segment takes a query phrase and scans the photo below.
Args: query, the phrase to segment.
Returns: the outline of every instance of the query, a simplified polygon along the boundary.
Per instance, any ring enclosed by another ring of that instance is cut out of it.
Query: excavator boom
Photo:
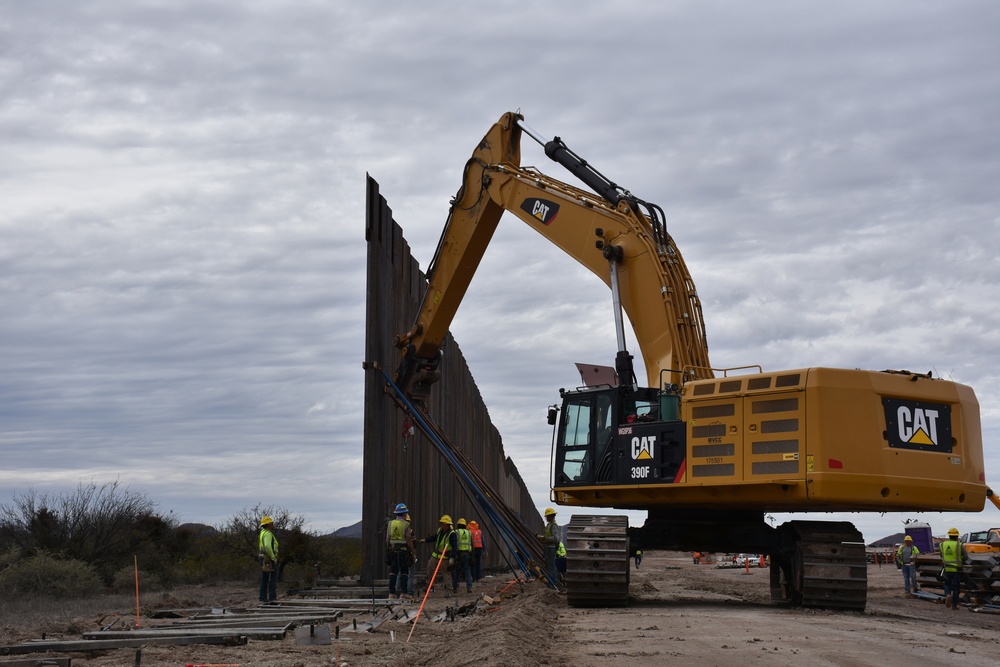
[[[605,178],[567,148],[558,138],[546,143],[546,152],[602,190],[602,196],[558,181],[534,169],[520,167],[520,141],[523,126],[520,114],[507,113],[489,130],[465,166],[462,186],[452,201],[448,218],[428,273],[428,286],[415,324],[396,341],[404,353],[395,380],[413,398],[425,397],[436,376],[436,367],[441,344],[504,212],[512,213],[610,285],[617,281],[620,305],[629,318],[645,365],[648,384],[656,387],[662,382],[678,384],[685,379],[712,376],[699,297],[681,254],[656,212],[660,209],[638,199]]]

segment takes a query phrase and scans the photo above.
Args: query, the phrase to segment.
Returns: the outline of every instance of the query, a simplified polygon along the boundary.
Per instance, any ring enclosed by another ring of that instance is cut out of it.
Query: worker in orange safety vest
[[[471,563],[472,577],[474,582],[480,581],[482,574],[482,558],[485,548],[486,541],[484,533],[475,520],[471,520],[467,525],[472,537],[472,558]]]

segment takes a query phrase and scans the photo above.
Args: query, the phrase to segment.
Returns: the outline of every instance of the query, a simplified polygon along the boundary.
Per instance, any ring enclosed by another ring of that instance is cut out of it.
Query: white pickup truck
[[[746,567],[749,560],[749,567],[761,567],[761,556],[754,554],[745,554],[741,553],[736,556],[734,562],[735,566]]]

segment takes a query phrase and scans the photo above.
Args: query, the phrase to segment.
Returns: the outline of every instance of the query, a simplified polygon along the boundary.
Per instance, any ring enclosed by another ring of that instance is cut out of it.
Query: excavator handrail
[[[741,366],[721,368],[689,365],[684,367],[681,372],[686,382],[691,381],[707,379],[712,379],[716,373],[722,373],[722,377],[729,377],[729,372],[741,371],[755,369],[759,373],[763,373],[762,365],[757,364],[750,364]],[[706,377],[699,377],[693,371],[709,371],[710,374]]]

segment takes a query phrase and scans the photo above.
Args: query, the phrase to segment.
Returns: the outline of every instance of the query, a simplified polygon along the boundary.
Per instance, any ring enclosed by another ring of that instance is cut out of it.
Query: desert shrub
[[[195,557],[190,556],[183,559],[177,567],[176,578],[177,583],[184,584],[218,584],[223,582],[246,581],[251,581],[259,577],[259,567],[257,561],[246,556],[236,557],[227,552],[217,552],[203,551]]]
[[[82,561],[71,559],[59,559],[45,552],[40,552],[30,558],[8,565],[0,574],[0,590],[6,593],[29,594],[64,598],[83,597],[103,592],[103,586],[100,578],[92,566]]]
[[[340,538],[329,536],[325,536],[317,539],[318,556],[316,560],[322,564],[321,577],[334,577],[355,576],[360,574],[362,565],[361,546],[361,540],[354,538]]]
[[[0,549],[18,545],[29,555],[42,552],[57,553],[91,564],[107,586],[111,584],[117,571],[130,564],[137,555],[148,570],[156,571],[162,579],[169,575],[169,567],[185,544],[174,539],[176,534],[173,517],[158,514],[152,501],[141,492],[128,489],[116,481],[102,485],[81,483],[74,492],[56,495],[29,490],[14,496],[12,504],[0,505]]]
[[[25,558],[25,552],[20,546],[11,546],[2,553],[0,553],[0,572],[6,569],[10,566],[23,561]]]
[[[133,594],[135,591],[136,577],[134,568],[125,567],[121,569],[114,575],[111,587],[112,592],[124,594]],[[164,583],[157,574],[140,570],[139,575],[139,586],[140,592],[161,591],[165,588]]]

